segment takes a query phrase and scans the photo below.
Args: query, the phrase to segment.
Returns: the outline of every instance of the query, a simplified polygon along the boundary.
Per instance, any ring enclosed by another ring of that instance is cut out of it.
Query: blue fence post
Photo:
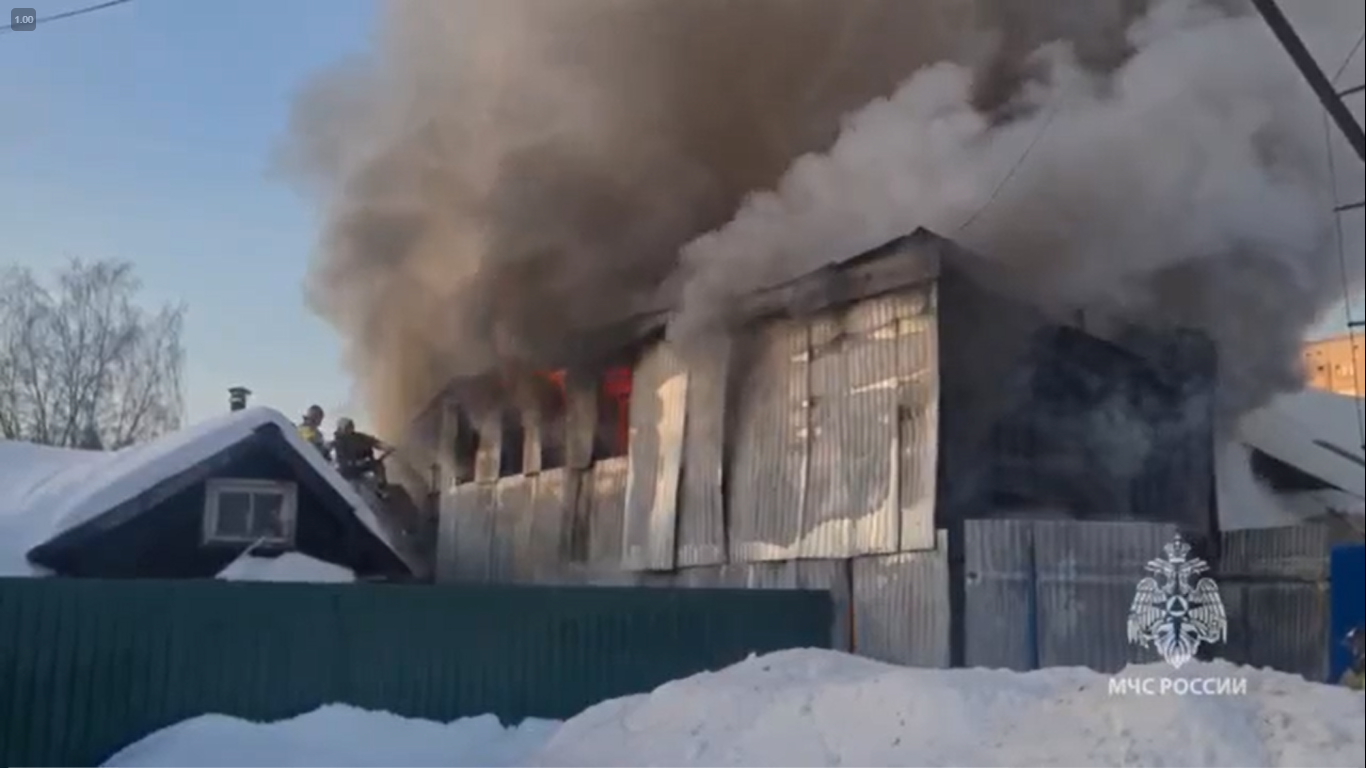
[[[1347,545],[1335,548],[1332,553],[1330,579],[1331,618],[1330,623],[1330,682],[1337,683],[1353,662],[1351,651],[1344,642],[1349,632],[1363,623],[1363,614],[1366,609],[1366,548],[1361,545]]]

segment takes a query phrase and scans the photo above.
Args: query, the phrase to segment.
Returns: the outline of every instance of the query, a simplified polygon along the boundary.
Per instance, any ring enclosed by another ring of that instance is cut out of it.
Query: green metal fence
[[[565,718],[602,699],[646,691],[669,680],[736,662],[748,655],[793,647],[829,647],[832,612],[828,593],[762,590],[326,585],[40,579],[0,580],[0,765],[95,765],[148,733],[190,717],[213,711],[260,721],[288,718],[333,701],[441,721],[491,712],[511,722],[527,717]]]

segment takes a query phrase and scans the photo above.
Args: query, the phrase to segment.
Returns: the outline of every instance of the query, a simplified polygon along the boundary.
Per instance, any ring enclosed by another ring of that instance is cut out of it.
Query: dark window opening
[[[517,476],[524,473],[525,431],[520,412],[512,408],[503,408],[500,413],[501,438],[501,450],[499,470],[499,477]]]
[[[454,453],[453,467],[455,475],[454,482],[458,484],[473,482],[475,478],[478,450],[480,438],[475,426],[464,408],[456,408],[456,432],[451,449]]]
[[[597,389],[597,426],[595,430],[593,445],[594,450],[593,461],[628,456],[630,429],[630,405],[632,381],[632,369],[628,366],[618,366],[609,369],[600,377]]]
[[[566,436],[567,397],[565,392],[563,375],[553,375],[548,377],[544,387],[537,392],[540,397],[539,420],[540,454],[540,468],[545,471],[563,468],[567,463],[565,442]]]

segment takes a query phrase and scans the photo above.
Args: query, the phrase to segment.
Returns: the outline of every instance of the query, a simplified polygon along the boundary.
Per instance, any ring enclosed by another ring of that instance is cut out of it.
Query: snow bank
[[[211,419],[143,444],[110,453],[51,448],[12,441],[0,441],[0,576],[33,575],[35,571],[26,558],[27,551],[62,532],[91,519],[154,486],[157,482],[186,470],[243,440],[258,428],[272,423],[278,426],[293,448],[306,458],[344,498],[371,532],[398,552],[370,508],[350,484],[337,475],[320,454],[299,436],[293,424],[279,412],[265,408],[250,408]]]
[[[240,767],[377,766],[437,767],[484,766],[489,768],[518,765],[543,745],[558,724],[546,721],[528,721],[515,728],[504,728],[493,715],[466,719],[444,724],[411,719],[339,705],[330,705],[290,720],[261,724],[221,715],[202,716],[159,731],[113,756],[104,765],[146,768],[193,768],[231,765]]]
[[[1188,664],[1181,676],[1245,676],[1249,683],[1246,696],[1194,697],[1109,695],[1108,676],[1087,670],[1055,669],[1025,674],[1004,671],[907,669],[828,651],[801,650],[754,658],[728,669],[668,684],[651,693],[602,703],[565,723],[531,762],[540,766],[756,766],[789,765],[971,766],[1186,765],[1217,766],[1362,766],[1366,739],[1366,710],[1359,692],[1306,682],[1293,676],[1216,664]],[[1175,675],[1165,666],[1131,668],[1125,675]]]
[[[297,553],[288,553],[275,557],[261,557],[246,553],[228,566],[216,577],[221,580],[267,582],[342,583],[355,582],[355,574],[349,569]]]

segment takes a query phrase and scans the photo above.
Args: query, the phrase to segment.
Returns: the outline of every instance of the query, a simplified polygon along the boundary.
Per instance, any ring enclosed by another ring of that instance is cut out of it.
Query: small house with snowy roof
[[[105,578],[232,578],[231,573],[270,574],[272,568],[244,566],[244,558],[311,564],[309,572],[348,571],[365,580],[408,580],[417,570],[399,531],[382,516],[309,445],[283,415],[267,408],[243,408],[146,443],[113,452],[60,449],[18,442],[0,442],[0,576],[48,575]]]

